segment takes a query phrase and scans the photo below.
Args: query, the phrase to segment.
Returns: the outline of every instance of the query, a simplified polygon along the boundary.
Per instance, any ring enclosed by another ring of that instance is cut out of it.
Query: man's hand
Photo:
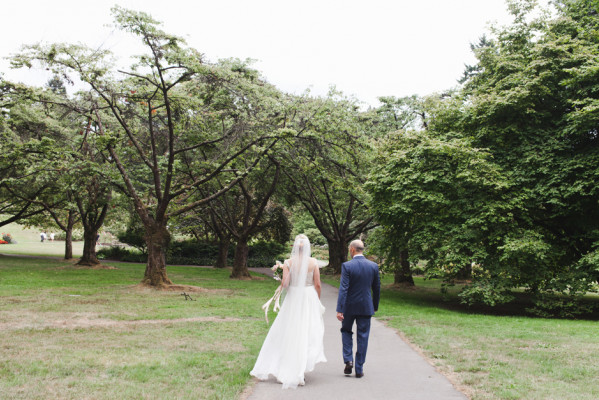
[[[343,321],[344,320],[344,316],[343,313],[337,312],[337,318],[339,321]]]

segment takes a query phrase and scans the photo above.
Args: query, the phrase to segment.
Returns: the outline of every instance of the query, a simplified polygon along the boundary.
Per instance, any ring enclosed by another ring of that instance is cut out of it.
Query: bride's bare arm
[[[285,288],[287,288],[289,285],[290,278],[289,263],[288,265],[289,261],[287,260],[286,260],[282,268],[283,268],[283,276],[281,281],[281,285]]]
[[[320,298],[321,294],[321,286],[320,273],[318,265],[315,263],[314,271],[313,274],[313,278],[314,286],[319,298]]]

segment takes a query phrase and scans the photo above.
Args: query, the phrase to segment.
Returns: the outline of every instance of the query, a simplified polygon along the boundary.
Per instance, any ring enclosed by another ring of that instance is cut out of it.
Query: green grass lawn
[[[144,266],[139,264],[112,264],[118,269],[86,269],[75,267],[72,262],[5,256],[0,256],[0,391],[2,399],[236,399],[248,384],[250,371],[268,329],[260,307],[272,294],[278,283],[271,279],[257,279],[250,281],[235,281],[228,278],[229,270],[169,266],[169,277],[178,284],[203,288],[194,292],[185,287],[175,291],[157,291],[137,286],[143,275]],[[196,301],[186,301],[181,294],[186,289]]]
[[[410,342],[422,351],[425,356],[474,400],[490,399],[563,400],[599,400],[599,322],[595,320],[573,320],[536,318],[519,315],[522,310],[515,309],[513,314],[495,315],[471,311],[462,307],[453,298],[451,302],[444,301],[438,290],[439,283],[416,278],[417,289],[399,289],[392,286],[392,277],[383,277],[382,299],[377,317],[396,329]],[[334,279],[326,278],[326,282],[339,285]],[[398,368],[410,368],[399,361]]]
[[[185,286],[175,291],[156,291],[137,286],[143,275],[144,265],[106,262],[118,269],[90,269],[75,267],[72,262],[0,255],[0,399],[188,399],[236,399],[249,383],[249,374],[267,331],[260,306],[271,296],[278,283],[273,280],[232,281],[228,277],[230,271],[191,267],[169,266],[169,277],[178,284],[203,288],[190,291]],[[377,317],[396,329],[459,387],[474,399],[599,399],[599,386],[595,377],[599,375],[599,323],[595,320],[564,320],[525,317],[518,311],[496,315],[464,309],[453,299],[445,302],[438,290],[438,282],[417,279],[417,289],[398,289],[391,286],[392,276],[384,277],[381,305]],[[37,248],[32,236],[21,252],[48,255],[47,247]],[[187,290],[196,301],[186,301],[181,293]],[[335,279],[324,277],[325,282],[337,284]],[[410,368],[399,360],[397,368]],[[25,244],[23,237],[12,235]]]
[[[64,257],[65,251],[65,241],[56,241],[52,242],[47,240],[42,243],[40,239],[40,230],[29,229],[15,223],[11,223],[0,228],[0,233],[9,233],[18,242],[15,244],[8,244],[0,245],[0,254],[14,254],[38,256]],[[80,257],[83,249],[83,241],[73,241],[73,257]],[[53,233],[58,234],[58,230]]]

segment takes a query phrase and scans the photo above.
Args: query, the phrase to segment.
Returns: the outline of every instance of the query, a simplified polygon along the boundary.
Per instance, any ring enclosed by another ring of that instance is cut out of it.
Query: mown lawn
[[[249,374],[268,328],[265,323],[260,307],[272,294],[278,283],[271,279],[260,278],[250,281],[235,281],[228,278],[229,270],[169,266],[169,277],[178,284],[199,287],[203,289],[184,287],[174,291],[157,291],[139,287],[138,283],[143,275],[144,266],[139,264],[110,264],[118,269],[83,269],[63,261],[0,256],[0,398],[6,399],[237,399],[250,380]],[[182,291],[189,293],[195,301],[185,300]]]
[[[174,291],[156,291],[139,287],[144,265],[107,262],[118,269],[84,269],[63,261],[0,255],[0,398],[5,399],[236,399],[248,384],[250,371],[267,330],[260,307],[278,285],[275,280],[259,278],[251,281],[231,281],[227,270],[170,266],[169,275],[175,283],[203,288],[191,291],[186,286]],[[417,289],[396,289],[391,284],[391,277],[384,277],[382,299],[377,317],[396,329],[457,385],[474,399],[599,399],[599,386],[595,377],[599,375],[599,322],[593,319],[581,320],[546,319],[527,317],[517,308],[501,315],[473,311],[459,306],[455,300],[445,302],[438,290],[438,282],[417,279]],[[195,301],[185,301],[182,291],[187,291]],[[410,368],[399,360],[397,368]],[[335,279],[325,278],[328,283],[336,284]]]
[[[65,251],[65,242],[57,240],[53,241],[47,240],[42,243],[40,239],[40,231],[32,228],[27,228],[16,223],[11,223],[0,228],[0,233],[9,233],[17,243],[11,244],[0,245],[0,254],[13,254],[24,255],[41,256],[64,257]],[[73,241],[73,256],[77,258],[81,256],[83,248],[83,241]],[[58,234],[58,230],[53,233]]]
[[[383,282],[382,298],[377,317],[399,331],[401,335],[422,351],[425,356],[474,400],[491,399],[560,400],[599,400],[599,323],[596,319],[580,320],[548,319],[525,316],[522,309],[505,310],[499,315],[470,310],[459,305],[455,298],[445,301],[439,293],[438,282],[416,279],[417,289],[399,289],[392,286],[392,277],[384,277]],[[399,361],[398,368],[410,368]],[[336,284],[335,280],[327,278],[327,282]]]

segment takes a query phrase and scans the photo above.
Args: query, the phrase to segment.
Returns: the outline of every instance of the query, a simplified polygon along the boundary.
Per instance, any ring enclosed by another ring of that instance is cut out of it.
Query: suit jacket
[[[351,260],[342,264],[342,272],[339,291],[336,311],[348,315],[357,315],[372,316],[378,309],[380,297],[380,278],[378,265],[362,256],[356,256]]]

